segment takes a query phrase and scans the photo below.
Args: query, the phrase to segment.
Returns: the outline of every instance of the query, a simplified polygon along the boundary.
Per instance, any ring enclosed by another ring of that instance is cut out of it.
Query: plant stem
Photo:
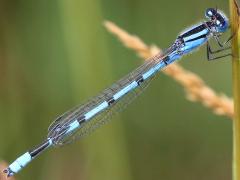
[[[232,65],[233,87],[234,107],[234,112],[233,131],[233,180],[240,180],[240,67],[239,50],[240,42],[239,25],[239,21],[238,8],[235,0],[230,0],[230,16],[232,32],[237,34],[233,37],[232,44],[232,48],[233,58]]]

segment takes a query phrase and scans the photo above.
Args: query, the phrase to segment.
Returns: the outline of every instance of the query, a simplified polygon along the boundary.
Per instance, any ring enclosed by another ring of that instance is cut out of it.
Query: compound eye
[[[213,15],[212,11],[207,11],[206,14],[208,17],[212,17]]]
[[[208,8],[205,13],[205,16],[208,18],[213,18],[211,17],[215,16],[216,12],[216,10],[212,8]]]
[[[216,20],[216,25],[219,26],[221,25],[221,22],[218,20]]]
[[[223,23],[218,20],[216,20],[216,24],[217,26],[222,27],[223,25]]]

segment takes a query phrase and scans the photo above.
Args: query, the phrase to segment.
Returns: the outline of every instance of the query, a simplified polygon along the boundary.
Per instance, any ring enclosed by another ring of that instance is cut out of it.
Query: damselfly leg
[[[207,41],[207,58],[209,61],[218,59],[229,56],[232,56],[232,53],[228,52],[224,54],[216,56],[214,55],[218,55],[217,54],[225,51],[231,49],[231,45],[230,43],[233,38],[236,34],[235,31],[225,42],[221,42],[219,37],[221,36],[219,35],[215,35],[213,36],[215,41],[216,41],[218,46],[219,46],[219,49],[215,50],[211,50],[213,49],[210,45],[209,41]]]
[[[208,61],[214,60],[229,56],[232,56],[232,53],[228,53],[230,52],[220,55],[216,56],[217,54],[225,51],[231,49],[231,46],[225,46],[224,48],[224,46],[216,50],[212,50],[212,49],[208,41],[207,42],[207,57]]]

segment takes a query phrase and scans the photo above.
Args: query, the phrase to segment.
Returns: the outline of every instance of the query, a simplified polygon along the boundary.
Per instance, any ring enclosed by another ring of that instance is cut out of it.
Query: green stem
[[[236,34],[233,39],[232,44],[233,62],[232,60],[233,84],[233,88],[234,106],[234,110],[235,116],[233,124],[233,180],[240,180],[240,68],[239,49],[240,43],[239,22],[239,17],[237,12],[237,8],[238,8],[235,1],[234,0],[230,0],[230,17],[231,23],[232,33],[236,33]]]

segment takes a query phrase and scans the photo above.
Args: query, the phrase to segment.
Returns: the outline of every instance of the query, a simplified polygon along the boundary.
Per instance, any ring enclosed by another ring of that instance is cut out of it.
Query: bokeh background
[[[108,86],[144,62],[133,52],[123,47],[119,41],[105,30],[102,23],[105,19],[113,21],[128,31],[139,36],[148,44],[155,44],[162,48],[167,48],[174,40],[179,32],[190,25],[204,18],[204,12],[207,7],[217,7],[223,10],[228,14],[228,2],[224,0],[183,0],[179,1],[153,0],[45,0],[38,1],[21,0],[0,0],[0,159],[11,162],[19,155],[39,143],[46,137],[48,125],[59,115],[70,108],[83,102]],[[191,180],[209,179],[214,180],[231,179],[232,139],[231,119],[215,115],[199,103],[193,103],[186,100],[184,90],[170,78],[160,73],[147,90],[124,111],[113,118],[111,123],[99,129],[90,136],[63,148],[54,148],[44,153],[16,176],[17,180],[133,180],[159,179],[172,180],[178,179]],[[183,58],[180,64],[198,74],[212,87],[218,92],[223,92],[231,97],[231,65],[230,58],[212,62],[206,62],[206,49],[202,47],[199,51]]]

